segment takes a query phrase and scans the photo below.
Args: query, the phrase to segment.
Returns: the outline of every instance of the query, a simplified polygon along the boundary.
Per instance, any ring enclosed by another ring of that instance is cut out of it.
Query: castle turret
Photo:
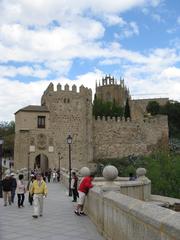
[[[101,100],[105,102],[108,101],[112,102],[114,101],[118,104],[122,106],[125,106],[126,100],[130,98],[130,95],[128,89],[125,85],[124,83],[124,79],[120,78],[120,84],[117,83],[117,79],[113,78],[115,77],[109,74],[102,78],[102,85],[100,84],[100,80],[99,82],[99,86],[96,86],[96,97]]]

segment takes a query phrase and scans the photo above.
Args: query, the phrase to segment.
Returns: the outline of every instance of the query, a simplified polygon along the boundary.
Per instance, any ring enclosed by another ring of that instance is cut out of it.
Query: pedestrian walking
[[[40,173],[39,172],[36,176],[36,181],[35,179],[30,190],[30,193],[33,194],[33,203],[34,209],[33,218],[38,218],[38,216],[42,217],[43,215],[43,201],[45,196],[46,198],[47,194],[47,186]]]
[[[95,176],[95,173],[91,173],[90,176],[87,176],[82,179],[79,186],[78,191],[79,196],[78,201],[78,203],[75,211],[74,211],[76,215],[80,216],[81,215],[85,215],[84,211],[83,211],[85,200],[85,198],[89,191],[89,189],[93,187],[93,186],[92,182]]]
[[[47,175],[48,179],[49,184],[50,183],[51,177],[51,169],[49,169],[48,172],[48,177]]]
[[[12,173],[10,174],[11,178],[10,176],[12,185],[11,194],[11,202],[14,203],[14,200],[17,186],[17,182],[15,176],[14,178],[14,173]]]
[[[71,188],[73,197],[73,201],[71,202],[77,202],[77,197],[79,196],[78,193],[77,187],[78,183],[78,178],[75,172],[72,172],[72,173]]]
[[[57,176],[57,174],[55,170],[54,170],[52,174],[53,183],[54,182],[56,182]]]
[[[18,206],[19,208],[24,207],[24,202],[26,190],[25,183],[23,180],[24,176],[25,175],[21,174],[19,176],[19,180],[17,182],[17,189],[16,189],[18,200]]]
[[[32,184],[35,179],[35,178],[34,174],[31,174],[31,178],[29,182],[28,181],[27,189],[29,192],[28,200],[30,204],[31,206],[33,202],[33,195],[31,195],[30,190],[32,186]]]
[[[8,206],[7,205],[8,202],[10,206],[11,204],[11,194],[12,186],[12,182],[9,175],[7,173],[6,175],[2,182],[3,195],[4,201],[4,206]]]
[[[57,181],[60,182],[60,170],[58,168],[57,173]]]

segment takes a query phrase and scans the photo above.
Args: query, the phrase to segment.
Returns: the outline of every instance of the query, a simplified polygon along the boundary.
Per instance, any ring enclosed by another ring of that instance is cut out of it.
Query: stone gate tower
[[[40,167],[45,170],[48,168],[61,167],[68,168],[68,145],[66,139],[69,134],[73,137],[72,152],[72,167],[80,168],[81,166],[88,165],[88,162],[92,161],[93,156],[92,149],[92,90],[81,86],[78,93],[75,85],[72,86],[72,91],[67,84],[62,91],[60,83],[57,86],[57,91],[55,91],[52,82],[45,91],[41,100],[41,106],[29,106],[19,110],[15,115],[16,119],[15,159],[15,168],[17,169],[28,166],[28,156],[29,158],[29,164],[31,169],[35,167]]]

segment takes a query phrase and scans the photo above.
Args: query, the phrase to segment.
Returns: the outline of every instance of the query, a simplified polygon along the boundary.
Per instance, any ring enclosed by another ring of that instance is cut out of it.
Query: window
[[[38,128],[45,128],[45,116],[38,116],[38,123],[37,121]]]

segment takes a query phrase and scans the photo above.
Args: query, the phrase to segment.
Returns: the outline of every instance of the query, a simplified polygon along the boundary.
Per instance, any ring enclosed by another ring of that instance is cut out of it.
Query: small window
[[[38,116],[38,124],[37,122],[38,128],[45,128],[45,116]]]

